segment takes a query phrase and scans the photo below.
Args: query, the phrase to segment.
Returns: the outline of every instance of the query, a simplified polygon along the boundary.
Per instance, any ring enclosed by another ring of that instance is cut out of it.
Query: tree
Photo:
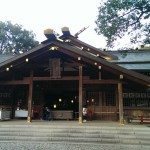
[[[129,36],[131,43],[135,43],[140,42],[140,45],[146,44],[150,44],[150,0],[105,0],[105,2],[101,2],[99,9],[98,18],[97,16],[96,24],[97,26],[95,30],[96,30],[97,34],[101,34],[105,36],[107,40],[107,46],[109,47],[113,47],[116,40],[125,36]]]
[[[17,24],[13,24],[9,21],[5,22],[0,21],[0,52],[1,54],[16,53],[18,54],[22,52],[23,53],[31,49],[39,44],[39,42],[35,40],[35,35],[32,31],[28,31],[24,29],[23,30],[23,26]]]

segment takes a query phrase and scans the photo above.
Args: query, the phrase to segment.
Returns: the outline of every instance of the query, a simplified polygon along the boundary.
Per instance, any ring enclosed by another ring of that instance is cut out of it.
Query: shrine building
[[[108,120],[117,121],[124,124],[125,117],[130,115],[131,116],[150,115],[150,77],[129,68],[125,68],[124,66],[118,65],[120,58],[116,55],[110,52],[100,50],[93,46],[80,40],[75,36],[71,34],[68,27],[63,27],[61,36],[57,37],[52,29],[45,30],[44,33],[47,39],[38,46],[20,55],[10,56],[0,55],[0,108],[10,110],[12,119],[21,117],[21,112],[24,113],[22,117],[27,117],[28,123],[35,119],[33,115],[34,110],[40,110],[43,105],[47,105],[53,113],[54,119],[78,119],[81,124],[82,122],[82,109],[85,105],[88,107],[90,120]],[[127,66],[131,66],[129,62]]]

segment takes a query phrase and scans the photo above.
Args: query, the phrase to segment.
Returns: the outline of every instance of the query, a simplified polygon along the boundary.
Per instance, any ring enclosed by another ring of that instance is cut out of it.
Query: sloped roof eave
[[[99,53],[103,56],[105,56],[111,58],[113,60],[118,60],[118,57],[114,55],[108,53],[100,50],[95,47],[93,47],[93,46],[86,43],[82,41],[81,41],[75,37],[73,36],[67,36],[69,37],[65,37],[76,43],[81,44],[84,48],[84,46],[89,47],[89,48],[94,50],[95,52]]]
[[[45,44],[41,44],[38,46],[32,49],[31,50],[24,53],[11,58],[5,61],[0,63],[0,67],[1,67],[8,64],[20,59],[24,57],[26,57],[32,53],[37,51],[43,48],[45,48],[45,47],[50,45],[54,43],[52,42],[52,41]]]
[[[137,81],[137,79],[138,79],[144,82],[146,86],[147,85],[150,85],[150,77],[148,77],[139,73],[135,72],[131,70],[126,69],[115,64],[107,61],[101,58],[97,57],[94,56],[89,54],[89,53],[84,52],[86,51],[81,51],[77,49],[79,48],[68,46],[70,45],[65,45],[59,42],[54,42],[58,47],[60,47],[58,46],[64,47],[72,52],[77,54],[81,56],[83,56],[94,61],[98,62],[107,67],[112,68],[110,69],[115,70],[119,72],[121,73],[119,74],[124,74],[127,78],[130,77],[129,79],[131,79],[132,77],[132,79]]]
[[[69,51],[78,55],[86,58],[101,64],[106,67],[110,68],[110,70],[114,70],[118,71],[118,74],[122,74],[126,76],[125,77],[131,80],[133,79],[135,82],[139,82],[137,81],[140,80],[139,83],[141,83],[141,80],[144,84],[145,85],[150,85],[150,78],[148,77],[133,71],[126,69],[115,64],[107,61],[101,58],[93,56],[88,53],[84,51],[79,50],[78,48],[74,47],[62,42],[58,41],[50,41],[52,42],[48,42],[44,44],[41,44],[37,47],[25,53],[8,60],[9,61],[6,61],[2,63],[0,63],[0,67],[1,67],[10,63],[18,60],[23,57],[28,57],[28,55],[48,46],[50,46],[52,44],[57,45],[55,46],[61,47]]]

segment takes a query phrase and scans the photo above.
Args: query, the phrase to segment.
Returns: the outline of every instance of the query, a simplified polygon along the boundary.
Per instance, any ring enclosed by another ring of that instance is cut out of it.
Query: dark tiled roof
[[[1,63],[10,59],[14,57],[15,57],[15,55],[11,55],[1,54],[0,57],[0,63]]]
[[[128,51],[110,51],[107,53],[112,54],[118,57],[118,60],[111,60],[111,62],[113,62],[127,69],[136,70],[150,70],[150,50],[132,50]]]
[[[150,63],[150,50],[135,50],[127,51],[123,50],[125,51],[108,51],[108,53],[114,55],[118,57],[118,60],[113,60],[110,62],[144,62],[149,61]]]

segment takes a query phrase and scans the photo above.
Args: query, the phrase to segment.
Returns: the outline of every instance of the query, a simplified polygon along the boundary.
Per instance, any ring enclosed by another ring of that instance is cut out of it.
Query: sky
[[[52,29],[61,35],[62,34],[61,29],[61,28],[65,26],[69,27],[71,34],[73,35],[83,28],[89,26],[86,30],[79,35],[79,40],[81,40],[89,44],[98,48],[105,48],[106,44],[106,41],[104,37],[100,35],[97,35],[94,29],[96,27],[95,20],[97,19],[98,13],[98,8],[100,5],[101,0],[0,0],[0,21],[10,21],[14,24],[24,25],[23,26],[26,30],[33,31],[36,35],[36,39],[40,42],[44,41],[46,38],[44,35],[43,31],[48,28]]]

